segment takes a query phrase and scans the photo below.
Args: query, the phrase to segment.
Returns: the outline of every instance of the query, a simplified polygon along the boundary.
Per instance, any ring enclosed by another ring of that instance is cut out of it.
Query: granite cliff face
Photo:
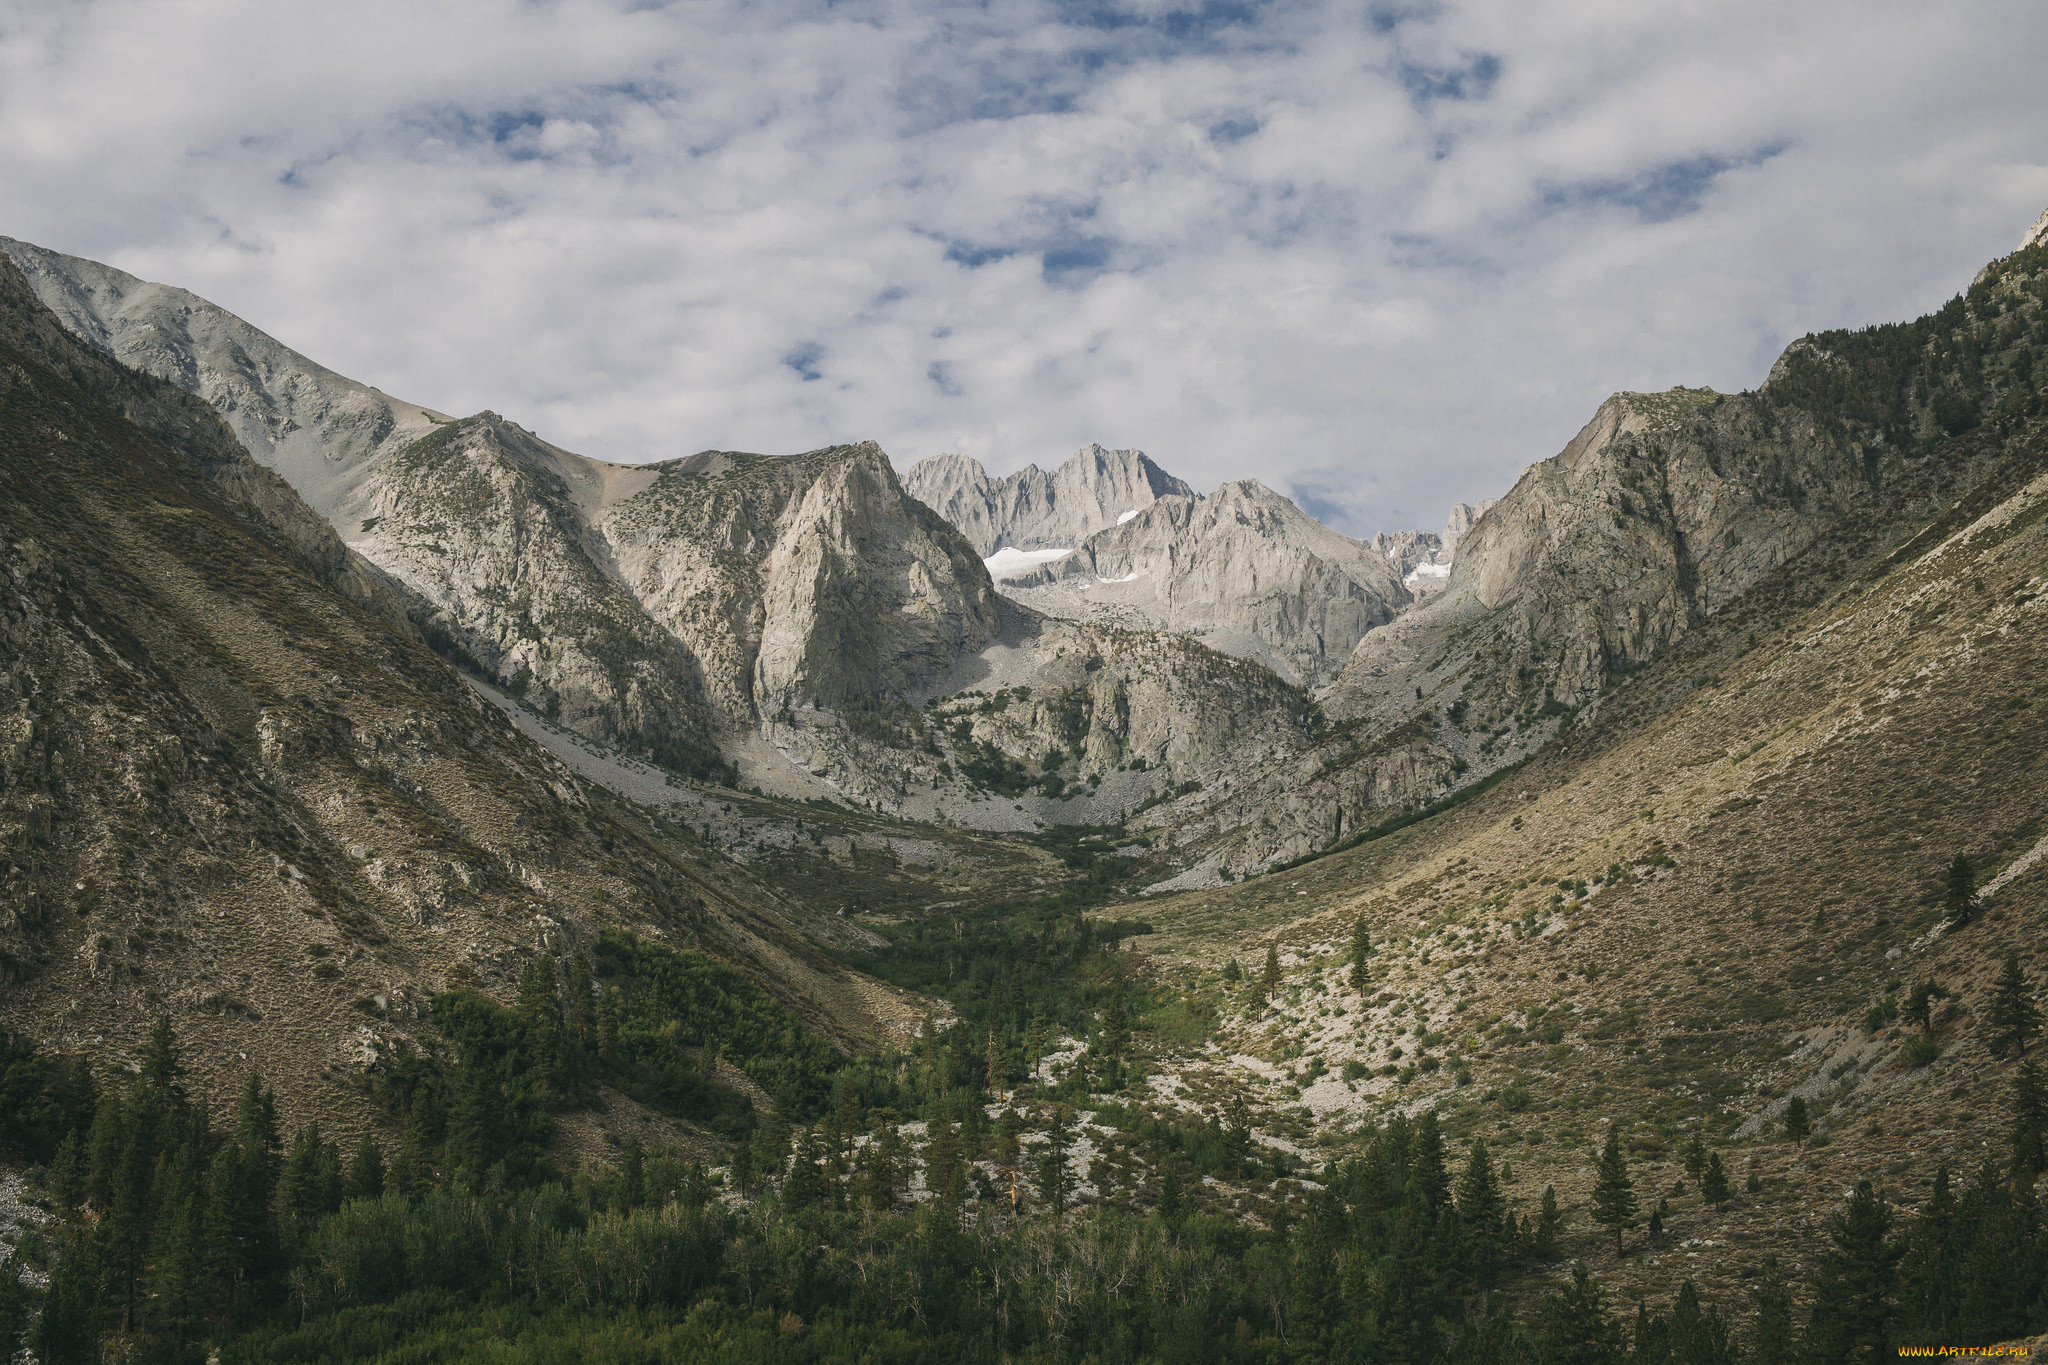
[[[491,412],[458,421],[338,376],[200,298],[98,265],[8,240],[0,249],[23,266],[37,295],[70,330],[124,362],[208,400],[259,460],[289,480],[398,591],[427,641],[576,731],[694,777],[717,778],[781,759],[757,741],[764,714],[905,693],[944,673],[994,630],[994,593],[976,556],[948,524],[905,495],[885,455],[870,442],[783,459],[718,451],[644,467],[606,464],[558,448]]]
[[[1193,490],[1136,450],[1110,450],[1090,444],[1050,474],[1033,464],[1001,479],[992,479],[976,460],[952,453],[918,462],[904,477],[905,490],[962,532],[983,558],[991,557],[1001,548],[1043,550],[1072,548],[1096,532],[1114,526],[1165,496],[1193,497]]]
[[[1169,494],[1128,520],[1090,536],[1073,554],[998,583],[1002,593],[1048,614],[1110,625],[1165,630],[1189,635],[1225,653],[1258,662],[1289,682],[1312,686],[1330,680],[1365,633],[1386,623],[1411,600],[1393,565],[1375,547],[1336,533],[1254,479],[1226,484],[1205,498]]]

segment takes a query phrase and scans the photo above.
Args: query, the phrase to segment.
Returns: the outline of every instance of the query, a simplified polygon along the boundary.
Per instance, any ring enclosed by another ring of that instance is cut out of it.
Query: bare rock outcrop
[[[1261,663],[1289,682],[1310,686],[1330,680],[1365,633],[1386,623],[1411,600],[1391,562],[1369,544],[1336,533],[1254,479],[1230,483],[1203,497],[1168,495],[1124,522],[1090,536],[1071,555],[998,583],[1003,593],[1050,615],[1187,634],[1227,654]]]
[[[1117,525],[1166,496],[1193,497],[1193,489],[1157,466],[1140,450],[1109,450],[1097,444],[1086,447],[1049,474],[1034,464],[1000,479],[992,479],[977,461],[959,454],[945,454],[919,462],[903,477],[906,490],[962,532],[985,559],[1005,547],[1028,550],[1072,548],[1098,531]]]

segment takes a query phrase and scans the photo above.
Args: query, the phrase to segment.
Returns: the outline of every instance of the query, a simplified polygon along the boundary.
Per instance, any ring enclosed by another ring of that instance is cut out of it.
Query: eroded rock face
[[[1330,530],[1254,479],[1224,485],[1208,497],[1164,496],[1130,520],[1092,535],[1069,556],[1000,582],[1002,592],[1051,615],[1187,634],[1225,653],[1261,663],[1289,682],[1311,686],[1332,678],[1364,633],[1386,623],[1411,600],[1391,562],[1372,546]]]
[[[1801,550],[1870,488],[1863,458],[1852,443],[1804,415],[1786,421],[1758,398],[1681,389],[1658,395],[1616,394],[1559,455],[1531,467],[1503,500],[1478,520],[1459,543],[1447,589],[1434,601],[1361,644],[1325,705],[1334,716],[1388,722],[1413,714],[1443,689],[1455,689],[1481,727],[1548,698],[1573,706],[1595,696],[1615,668],[1638,664]]]
[[[921,461],[903,477],[906,490],[962,532],[985,559],[1004,546],[1027,551],[1068,548],[1146,508],[1163,496],[1193,497],[1193,488],[1162,470],[1139,450],[1113,450],[1090,444],[1050,474],[1033,464],[1001,479],[992,479],[976,460],[952,453]]]

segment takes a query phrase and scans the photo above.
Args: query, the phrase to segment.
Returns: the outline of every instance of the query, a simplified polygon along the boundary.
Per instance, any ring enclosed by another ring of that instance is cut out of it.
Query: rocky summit
[[[494,411],[458,418],[345,379],[195,295],[0,238],[0,1354],[44,1362],[614,1359],[1861,1363],[1910,1351],[2005,1359],[2048,1344],[2043,989],[2047,975],[2048,245],[2040,228],[1925,318],[1796,339],[1754,392],[1618,393],[1501,496],[1454,505],[1443,530],[1348,538],[1250,478],[1199,495],[1136,451],[1089,447],[1048,475],[937,456],[901,475],[873,441],[778,456],[720,449],[614,465],[570,453]]]

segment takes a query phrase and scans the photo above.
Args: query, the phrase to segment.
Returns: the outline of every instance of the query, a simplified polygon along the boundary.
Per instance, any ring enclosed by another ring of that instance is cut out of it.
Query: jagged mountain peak
[[[1030,551],[1071,548],[1096,532],[1126,519],[1165,496],[1194,497],[1193,488],[1165,471],[1141,451],[1090,444],[1049,473],[1033,463],[999,480],[989,476],[979,462],[958,454],[933,457],[912,467],[902,479],[906,490],[961,531],[985,558],[1004,548]]]

